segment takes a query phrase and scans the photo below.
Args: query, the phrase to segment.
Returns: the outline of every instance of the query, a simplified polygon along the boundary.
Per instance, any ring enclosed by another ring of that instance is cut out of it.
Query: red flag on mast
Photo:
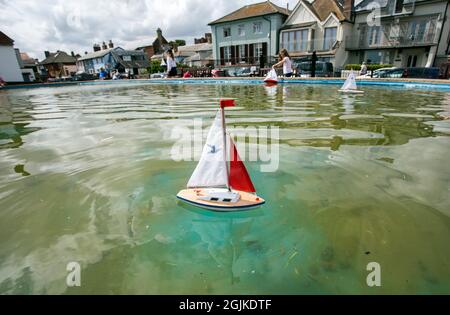
[[[230,107],[234,107],[235,105],[235,100],[229,99],[222,99],[224,100],[220,100],[220,106],[221,108]]]
[[[246,168],[244,164],[241,160],[236,147],[232,139],[230,138],[231,149],[230,166],[230,184],[231,188],[240,191],[252,193],[255,193],[256,191]]]

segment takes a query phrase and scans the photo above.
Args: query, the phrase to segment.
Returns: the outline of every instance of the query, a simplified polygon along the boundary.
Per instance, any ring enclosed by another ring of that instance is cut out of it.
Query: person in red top
[[[191,78],[192,76],[189,71],[188,71],[184,73],[183,78]]]

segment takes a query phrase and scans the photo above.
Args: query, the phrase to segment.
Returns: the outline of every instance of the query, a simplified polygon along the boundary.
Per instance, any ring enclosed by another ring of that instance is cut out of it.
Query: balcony
[[[345,45],[346,50],[363,50],[378,49],[401,48],[408,48],[434,46],[438,44],[438,34],[436,30],[436,25],[435,21],[431,20],[418,27],[414,23],[414,28],[411,24],[412,22],[397,24],[382,25],[375,29],[363,26],[360,26],[360,36],[346,36]]]

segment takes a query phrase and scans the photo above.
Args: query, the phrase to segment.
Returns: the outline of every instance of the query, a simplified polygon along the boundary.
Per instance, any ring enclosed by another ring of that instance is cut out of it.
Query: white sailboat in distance
[[[199,162],[187,185],[187,189],[180,191],[177,196],[178,199],[191,205],[205,209],[216,211],[230,212],[231,211],[242,211],[257,208],[265,204],[265,200],[257,196],[254,186],[244,164],[240,158],[236,146],[231,138],[226,132],[225,113],[225,108],[235,106],[234,100],[220,100],[220,109],[210,130]]]
[[[357,89],[356,78],[353,70],[352,70],[341,89],[340,88],[339,92],[347,93],[362,94],[365,92]]]

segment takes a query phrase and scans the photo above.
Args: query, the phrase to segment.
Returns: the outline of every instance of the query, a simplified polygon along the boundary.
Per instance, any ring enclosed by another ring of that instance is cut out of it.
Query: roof
[[[21,52],[20,55],[20,57],[24,65],[34,65],[36,64],[36,60],[30,57],[27,53]]]
[[[287,8],[283,8],[276,5],[269,1],[265,1],[263,2],[245,6],[219,19],[208,24],[211,25],[238,20],[254,17],[267,15],[274,14],[282,14],[287,16],[291,13]]]
[[[50,56],[40,63],[44,65],[47,64],[61,63],[66,64],[75,64],[76,62],[76,58],[71,56],[64,52],[60,51],[59,51],[55,53],[51,53]]]
[[[7,46],[13,46],[14,42],[14,40],[13,40],[5,34],[4,33],[0,31],[0,45]]]
[[[323,22],[329,17],[330,13],[332,13],[341,21],[347,20],[344,14],[343,8],[340,3],[335,0],[316,0],[311,4],[307,1],[303,1],[314,14]]]
[[[180,46],[178,48],[178,55],[182,55],[188,53],[186,54],[191,54],[202,51],[208,51],[213,49],[212,44],[204,43],[200,44],[199,44]]]
[[[303,28],[310,27],[317,24],[317,22],[304,22],[306,23],[293,24],[289,24],[284,26],[281,30],[293,29],[298,28]]]
[[[89,53],[84,55],[80,58],[77,60],[80,61],[92,59],[104,57],[106,55],[117,48],[119,48],[117,47],[115,48],[109,48],[105,50],[101,50],[96,52]]]

